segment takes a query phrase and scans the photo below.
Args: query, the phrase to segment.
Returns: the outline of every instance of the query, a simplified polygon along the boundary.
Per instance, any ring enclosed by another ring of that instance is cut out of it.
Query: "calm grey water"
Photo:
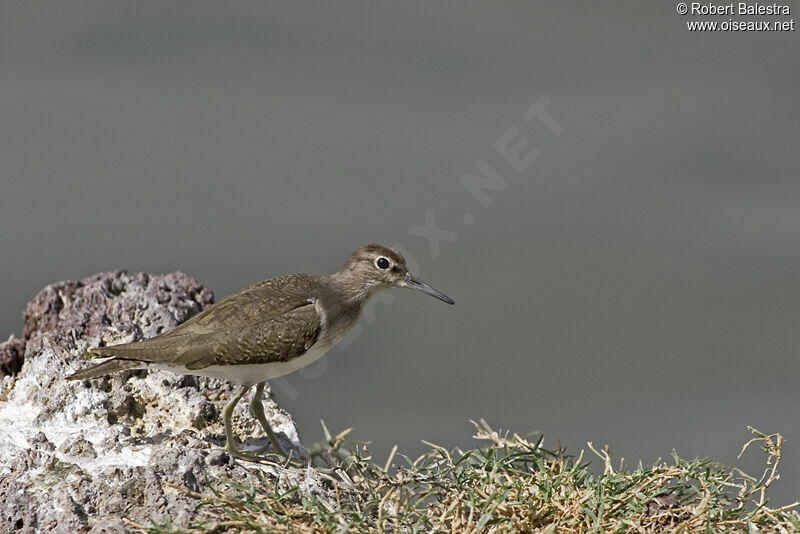
[[[612,6],[560,2],[312,3],[98,2],[43,4],[4,2],[0,19],[0,332],[21,331],[20,310],[47,283],[116,268],[154,272],[184,270],[212,288],[219,298],[257,280],[292,272],[332,272],[362,242],[400,243],[417,261],[422,277],[457,300],[454,308],[412,292],[394,292],[392,302],[377,302],[358,335],[307,372],[272,385],[281,402],[296,418],[308,442],[321,438],[320,417],[334,432],[352,426],[382,460],[395,442],[409,455],[423,450],[419,439],[465,447],[471,445],[471,418],[484,417],[496,427],[541,432],[577,452],[590,440],[633,462],[668,456],[673,447],[685,456],[708,455],[755,472],[761,463],[755,449],[736,462],[750,425],[788,438],[776,497],[782,504],[800,496],[799,330],[800,304],[800,79],[798,33],[689,33],[674,3],[617,2]],[[500,175],[491,188],[469,191],[461,182],[462,175],[479,175],[479,159]],[[499,144],[540,156],[510,164],[493,145]],[[523,115],[536,102],[547,111],[526,122]]]

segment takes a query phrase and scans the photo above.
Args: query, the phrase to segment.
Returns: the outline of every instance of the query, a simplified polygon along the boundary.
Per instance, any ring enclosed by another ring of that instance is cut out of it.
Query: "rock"
[[[89,460],[95,459],[97,455],[96,451],[92,443],[84,438],[83,435],[80,434],[75,436],[71,436],[64,441],[58,449],[59,452],[66,457],[74,457]]]
[[[6,376],[16,374],[21,370],[25,348],[25,341],[16,337],[12,334],[5,343],[0,344],[0,381]]]
[[[170,329],[212,303],[212,292],[181,272],[161,275],[115,271],[94,275],[79,281],[58,282],[45,288],[28,305],[24,313],[26,325],[22,339],[12,336],[0,346],[0,532],[127,532],[126,520],[147,526],[168,516],[176,528],[186,527],[198,518],[197,502],[169,487],[175,485],[191,491],[202,491],[204,480],[228,479],[247,486],[280,476],[290,482],[293,475],[274,466],[236,461],[219,448],[225,441],[220,412],[236,388],[223,381],[156,371],[129,371],[82,382],[65,381],[65,377],[88,364],[82,357],[87,348],[145,339]],[[265,403],[266,414],[288,449],[307,457],[292,419],[269,396]],[[235,431],[248,447],[262,446],[268,441],[243,400],[234,413]]]

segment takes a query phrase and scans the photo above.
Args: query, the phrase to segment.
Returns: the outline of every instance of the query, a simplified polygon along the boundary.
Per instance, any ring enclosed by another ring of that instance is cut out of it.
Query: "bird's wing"
[[[230,330],[267,322],[292,310],[313,302],[313,278],[305,275],[289,275],[255,284],[227,297],[186,321],[171,331],[159,337],[169,337],[190,334],[204,334],[216,332],[220,330]]]
[[[292,275],[257,283],[216,303],[168,332],[147,340],[92,349],[88,352],[96,356],[154,362],[172,363],[178,360],[199,361],[201,354],[216,352],[234,354],[233,343],[241,344],[243,354],[252,351],[252,343],[263,344],[265,350],[276,350],[268,346],[272,338],[279,335],[284,337],[291,336],[290,332],[281,330],[281,324],[294,325],[302,319],[312,325],[311,330],[318,329],[316,337],[321,329],[321,320],[313,306],[313,278],[303,275]],[[300,309],[307,309],[296,314],[291,313]]]
[[[322,330],[322,320],[314,305],[307,305],[288,312],[264,324],[252,325],[218,334],[217,338],[210,343],[199,345],[185,352],[172,363],[191,369],[199,369],[212,365],[225,365],[258,364],[291,360],[307,352],[318,340]]]
[[[159,363],[196,370],[215,365],[255,364],[286,361],[303,354],[317,342],[322,331],[322,319],[313,304],[306,304],[265,322],[202,334],[188,334],[161,339],[156,338],[142,342],[94,349],[94,354],[144,362]]]

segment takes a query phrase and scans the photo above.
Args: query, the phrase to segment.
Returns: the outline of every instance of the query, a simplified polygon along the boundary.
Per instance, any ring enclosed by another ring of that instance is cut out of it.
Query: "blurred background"
[[[424,450],[420,438],[448,446],[472,447],[470,419],[484,417],[496,428],[543,432],[552,447],[558,438],[574,453],[591,441],[631,463],[667,458],[674,447],[682,456],[710,456],[760,475],[762,456],[754,449],[736,460],[750,426],[788,438],[774,505],[800,497],[799,329],[800,303],[800,79],[798,33],[689,33],[685,22],[729,17],[681,17],[675,3],[479,2],[172,2],[65,2],[42,4],[7,0],[0,9],[0,334],[22,333],[21,309],[45,284],[118,268],[151,272],[185,271],[213,289],[218,299],[258,280],[293,272],[327,273],[337,270],[354,248],[369,241],[400,245],[416,260],[421,277],[457,300],[454,307],[406,290],[377,302],[359,331],[312,368],[272,384],[279,401],[295,417],[308,444],[322,438],[321,418],[334,433],[352,425],[382,463],[395,443],[409,456]],[[521,172],[514,170],[493,145],[512,128],[512,144],[522,137],[542,154]],[[462,175],[478,175],[477,160],[485,160],[506,182],[505,190],[485,190],[488,207],[460,183]],[[526,123],[522,114],[538,101],[562,130],[558,136],[538,118]]]

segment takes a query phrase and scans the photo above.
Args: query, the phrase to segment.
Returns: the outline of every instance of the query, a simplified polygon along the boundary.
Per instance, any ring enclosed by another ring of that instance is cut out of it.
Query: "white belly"
[[[199,369],[192,370],[163,366],[158,366],[159,368],[182,374],[189,374],[227,380],[240,384],[254,384],[288,374],[314,363],[326,353],[330,347],[317,343],[303,355],[287,361],[258,364],[223,365],[214,365]]]

